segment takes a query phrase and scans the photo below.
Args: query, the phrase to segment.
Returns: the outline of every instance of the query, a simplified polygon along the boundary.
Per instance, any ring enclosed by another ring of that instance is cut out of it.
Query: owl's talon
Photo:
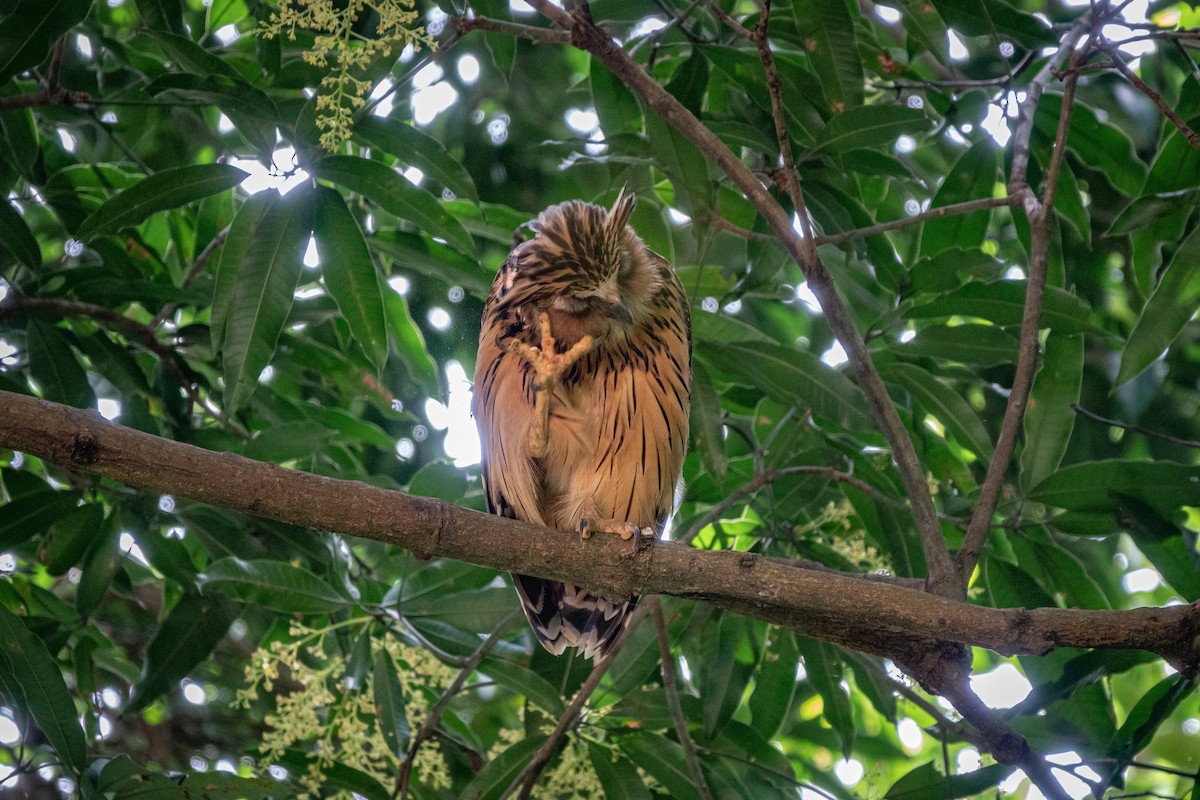
[[[580,519],[579,532],[581,539],[586,540],[594,533],[604,533],[618,535],[623,541],[627,541],[640,534],[644,535],[648,529],[643,529],[634,523],[610,519],[596,520],[598,519]]]
[[[533,387],[535,391],[535,425],[530,429],[526,447],[527,453],[534,458],[542,458],[547,454],[549,435],[549,400],[563,373],[591,349],[594,343],[593,337],[589,335],[583,337],[564,353],[555,352],[556,342],[551,329],[548,313],[543,311],[539,317],[541,347],[536,347],[521,341],[514,341],[509,344],[508,350],[528,362],[535,372]]]

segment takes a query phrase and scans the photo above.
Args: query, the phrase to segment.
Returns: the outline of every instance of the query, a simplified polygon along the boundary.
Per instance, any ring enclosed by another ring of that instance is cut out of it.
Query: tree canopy
[[[611,0],[555,5],[547,0],[16,0],[0,9],[0,754],[0,789],[31,797],[797,798],[1200,797],[1200,319],[1200,15],[1186,3],[993,0]],[[678,270],[693,309],[692,438],[670,544],[588,540],[484,515],[469,383],[487,286],[525,224],[545,206],[576,197],[607,206],[623,188],[640,197],[631,225]],[[544,653],[523,624],[508,569],[644,596],[622,645],[600,664]]]

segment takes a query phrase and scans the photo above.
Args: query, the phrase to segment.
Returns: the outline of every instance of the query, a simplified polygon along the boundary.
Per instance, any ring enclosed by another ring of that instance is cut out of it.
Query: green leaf
[[[1196,680],[1180,674],[1169,676],[1161,680],[1139,700],[1109,744],[1108,755],[1120,761],[1119,768],[1124,766],[1149,744],[1163,723],[1195,690]]]
[[[309,571],[284,562],[266,559],[246,561],[232,556],[212,563],[201,576],[201,584],[206,588],[234,598],[286,614],[328,613],[348,605],[349,601]]]
[[[607,747],[595,742],[587,742],[589,758],[607,800],[651,800],[651,796],[635,766],[625,758],[618,755]]]
[[[5,686],[18,690],[21,696],[5,698],[16,704],[33,718],[65,765],[78,775],[86,765],[86,744],[83,731],[78,722],[78,713],[64,681],[62,671],[42,640],[31,632],[22,620],[0,603],[0,672]]]
[[[885,375],[901,384],[914,400],[931,413],[960,444],[968,448],[986,464],[994,454],[993,444],[978,415],[959,392],[945,384],[933,375],[917,366],[897,362],[886,369]]]
[[[388,344],[383,299],[379,276],[358,224],[336,190],[321,186],[317,189],[314,234],[326,289],[335,301],[352,334],[378,372],[382,370],[386,361]]]
[[[692,48],[691,53],[676,70],[666,88],[684,106],[694,114],[699,114],[703,106],[709,79],[709,64],[703,53],[701,48]]]
[[[223,348],[225,395],[225,413],[233,415],[239,404],[252,394],[262,371],[269,364],[293,303],[293,296],[303,269],[302,257],[310,235],[310,193],[297,189],[273,204],[267,209],[239,265],[232,295]]]
[[[6,83],[14,76],[45,61],[50,55],[52,47],[58,38],[85,18],[92,4],[92,0],[17,0],[15,6],[6,5],[7,11],[0,25],[0,84]]]
[[[727,468],[725,450],[723,416],[720,400],[707,369],[702,364],[693,364],[691,427],[692,439],[706,467],[719,483],[724,483]]]
[[[96,398],[84,370],[67,340],[65,333],[56,326],[31,317],[28,321],[26,331],[30,374],[46,399],[80,408],[95,408]]]
[[[12,499],[2,505],[3,514],[0,518],[0,550],[10,548],[29,540],[63,518],[69,517],[78,506],[80,498],[75,493],[52,490],[42,490]]]
[[[1079,401],[1083,377],[1084,355],[1083,336],[1052,336],[1047,339],[1039,371],[1034,382],[1023,422],[1024,444],[1020,459],[1020,483],[1027,490],[1057,471],[1070,439],[1076,415],[1071,406]]]
[[[115,232],[124,227],[138,224],[156,212],[175,208],[231,188],[249,177],[248,173],[226,164],[202,164],[164,169],[144,179],[108,200],[82,222],[76,234],[77,238],[85,240]]]
[[[690,216],[695,217],[701,216],[715,205],[714,187],[709,179],[707,159],[695,146],[673,127],[653,113],[646,118],[647,136],[657,165],[667,176],[674,190],[674,196],[671,204]]]
[[[440,391],[438,366],[431,355],[422,332],[413,318],[406,298],[393,291],[384,291],[384,302],[389,325],[397,350],[409,372],[411,379],[425,391],[432,395]]]
[[[1184,505],[1194,505],[1197,497],[1197,485],[1200,481],[1200,467],[1175,463],[1112,459],[1068,466],[1052,474],[1035,486],[1029,494],[1030,499],[1072,511],[1115,511],[1122,505],[1115,493],[1136,498],[1164,512],[1172,512]]]
[[[182,35],[186,33],[183,21],[180,0],[135,0],[138,11],[146,25],[153,29]]]
[[[899,136],[924,131],[930,128],[930,120],[922,110],[900,105],[870,105],[853,107],[834,115],[809,153],[827,151],[833,153],[844,153],[861,148],[878,147],[891,147]]]
[[[0,247],[7,251],[14,257],[32,269],[37,270],[41,267],[41,252],[37,241],[23,218],[7,201],[0,201]]]
[[[239,605],[220,595],[201,595],[190,592],[183,595],[160,624],[146,651],[141,674],[133,687],[129,701],[122,714],[130,714],[143,709],[160,696],[176,688],[181,680],[209,655],[223,637],[239,611]]]
[[[1165,143],[1153,162],[1141,192],[1143,195],[1164,194],[1176,194],[1195,190],[1196,186],[1194,176],[1200,173],[1200,152],[1178,128],[1168,127],[1169,133]],[[1200,117],[1195,117],[1187,122],[1193,131],[1200,127]]]
[[[1005,765],[995,764],[967,773],[951,776],[947,776],[938,771],[935,762],[931,761],[910,771],[891,786],[884,796],[884,800],[947,800],[974,795],[994,787],[1008,775],[1012,768]]]
[[[483,767],[463,790],[460,796],[461,800],[498,800],[506,788],[525,766],[545,740],[545,736],[538,735],[524,738],[509,747],[497,756],[487,761]]]
[[[1126,133],[1113,124],[1101,121],[1097,111],[1077,99],[1074,103],[1067,144],[1091,169],[1100,171],[1121,192],[1131,197],[1139,196],[1146,179],[1147,168],[1137,155],[1132,141]],[[1046,141],[1054,141],[1063,97],[1059,94],[1045,91],[1035,113],[1035,128]]]
[[[668,796],[676,800],[699,800],[699,796],[686,765],[682,747],[677,743],[658,734],[647,732],[620,738],[619,743],[622,751],[636,765],[650,775],[667,790]]]
[[[971,200],[991,197],[997,174],[999,151],[989,137],[984,137],[959,158],[939,188],[931,204],[931,210]],[[978,248],[985,238],[992,210],[983,210],[967,214],[955,215],[927,221],[921,227],[920,256],[933,256],[952,247],[967,249]]]
[[[745,619],[733,614],[720,611],[715,619],[703,627],[700,636],[701,655],[700,662],[706,666],[694,676],[702,702],[704,739],[711,739],[720,732],[731,717],[741,699],[747,675],[737,667],[736,652],[745,632]]]
[[[803,658],[807,679],[823,700],[822,715],[838,735],[843,755],[848,757],[853,747],[856,731],[849,697],[841,685],[843,668],[842,658],[839,650],[835,646],[805,637],[797,637],[796,644]]]
[[[594,55],[590,60],[590,85],[594,106],[602,129],[605,133],[606,138],[624,133],[639,133],[642,128],[642,109],[636,98],[625,84],[614,76]]]
[[[1162,512],[1137,498],[1114,491],[1114,498],[1122,503],[1116,514],[1121,526],[1131,537],[1136,545],[1175,591],[1189,603],[1200,599],[1200,554],[1197,550],[1197,533],[1174,523]]]
[[[810,407],[815,414],[833,419],[848,427],[869,426],[872,420],[866,410],[866,403],[856,385],[841,373],[826,365],[812,354],[777,345],[732,343],[728,345],[713,345],[697,353],[704,362],[726,374],[739,378],[747,385],[760,389],[781,402]]]
[[[1196,229],[1178,248],[1173,258],[1164,270],[1157,286],[1145,306],[1126,343],[1115,385],[1120,385],[1139,374],[1167,350],[1191,320],[1200,301],[1200,229]]]
[[[137,38],[145,37],[159,47],[174,65],[184,72],[200,75],[212,75],[225,77],[246,83],[239,72],[222,58],[210,52],[181,33],[164,30],[147,30]]]
[[[956,316],[985,319],[999,325],[1019,326],[1024,312],[1026,287],[1026,280],[1003,280],[988,283],[978,282],[969,283],[931,302],[909,309],[908,316],[915,319],[949,317]],[[1094,322],[1091,309],[1082,299],[1060,288],[1048,286],[1045,293],[1040,325],[1059,334],[1071,334],[1085,332],[1103,332]]]
[[[900,9],[903,13],[904,26],[910,38],[923,50],[935,55],[943,63],[949,63],[947,48],[948,44],[946,25],[932,4],[925,0],[900,0]]]
[[[313,169],[317,177],[330,181],[370,199],[390,213],[413,224],[423,234],[445,240],[451,247],[468,256],[475,256],[474,241],[459,221],[447,212],[427,190],[415,186],[396,171],[378,162],[352,156],[329,156],[317,163]]]
[[[953,362],[972,364],[987,367],[1012,364],[1016,361],[1019,345],[1017,338],[1002,328],[995,325],[963,324],[954,326],[936,325],[920,329],[911,340],[898,346],[897,352],[906,355],[938,358]]]
[[[498,659],[493,656],[486,659],[480,666],[480,672],[493,680],[500,686],[518,695],[522,696],[554,718],[561,716],[565,709],[561,695],[558,689],[543,677],[532,671],[510,661]]]
[[[1018,10],[1004,0],[933,0],[933,4],[947,25],[968,36],[988,36],[995,40],[1009,39],[1029,49],[1033,49],[1057,44],[1057,36],[1052,29],[1032,15]]]
[[[377,656],[373,668],[372,683],[374,703],[379,716],[379,726],[388,745],[393,753],[402,754],[407,751],[411,732],[405,709],[405,695],[391,657],[386,650],[381,650]]]
[[[394,156],[405,164],[419,169],[437,184],[448,189],[458,197],[477,201],[476,189],[470,174],[462,164],[452,156],[439,141],[411,124],[400,120],[369,115],[356,122],[353,135],[375,148]]]
[[[769,641],[755,680],[755,687],[748,704],[754,729],[768,739],[774,737],[779,730],[792,706],[792,701],[797,685],[796,678],[799,653],[793,632],[783,628],[772,627],[768,635]]]
[[[827,111],[839,111],[861,105],[863,101],[864,74],[855,31],[855,24],[845,0],[794,0],[793,9],[796,27],[806,46],[806,55],[822,86],[831,106]]]
[[[104,517],[103,506],[97,502],[72,509],[53,521],[44,540],[45,563],[47,571],[52,575],[62,575],[79,562],[92,542],[99,536]],[[9,525],[7,518],[5,523],[0,523],[0,548],[6,547],[4,529]],[[6,518],[13,507],[27,498],[6,505]],[[48,508],[53,508],[55,501],[51,499]],[[62,493],[53,492],[61,498]]]
[[[213,350],[219,352],[223,347],[229,313],[232,305],[236,285],[247,253],[252,242],[256,240],[267,210],[281,198],[275,191],[263,191],[253,195],[242,204],[232,222],[229,233],[223,246],[217,267],[213,293],[210,330]]]

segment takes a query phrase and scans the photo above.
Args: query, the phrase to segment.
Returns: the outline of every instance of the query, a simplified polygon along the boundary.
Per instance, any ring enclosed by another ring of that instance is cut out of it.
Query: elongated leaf
[[[448,213],[427,190],[415,186],[396,171],[378,162],[351,156],[329,156],[314,165],[316,175],[357,193],[373,201],[392,214],[411,223],[424,234],[441,239],[464,255],[474,256],[475,251],[474,242],[458,220]]]
[[[396,119],[367,115],[355,125],[354,135],[374,148],[387,152],[409,166],[418,168],[430,179],[453,192],[456,196],[474,201],[477,197],[476,189],[468,171],[445,148],[440,142],[413,125]]]
[[[375,660],[372,678],[372,686],[375,706],[379,716],[379,726],[392,752],[399,755],[406,752],[411,732],[405,710],[405,700],[404,691],[390,656],[385,650],[381,650]]]
[[[884,796],[884,800],[951,800],[980,793],[998,784],[1013,768],[997,763],[968,773],[948,776],[938,771],[932,760],[912,770],[897,781]]]
[[[1113,497],[1122,503],[1117,515],[1122,528],[1127,531],[1138,547],[1175,591],[1189,603],[1200,599],[1200,554],[1197,550],[1197,534],[1174,523],[1166,515],[1142,500],[1116,492]]]
[[[1129,337],[1123,352],[1116,385],[1122,384],[1139,374],[1159,357],[1171,345],[1191,319],[1200,303],[1200,230],[1194,230],[1178,248],[1171,262],[1166,268],[1154,292],[1143,308],[1139,319]]]
[[[546,736],[531,736],[518,741],[496,757],[489,760],[470,783],[466,786],[461,795],[462,800],[497,800],[506,788],[544,742]]]
[[[937,358],[987,367],[1016,363],[1019,344],[1017,338],[998,326],[974,324],[965,324],[953,326],[937,325],[919,330],[910,341],[901,345],[898,352],[916,356]]]
[[[943,383],[932,374],[914,365],[899,363],[890,366],[886,374],[901,384],[926,411],[933,414],[959,443],[968,448],[985,462],[990,460],[994,452],[993,444],[978,415],[960,393]]]
[[[108,200],[82,222],[76,234],[77,238],[84,240],[114,232],[123,227],[138,224],[154,213],[196,201],[233,187],[250,176],[247,172],[226,164],[203,164],[165,169],[146,178]]]
[[[807,56],[832,106],[829,111],[838,111],[861,105],[863,101],[864,75],[855,32],[855,24],[845,0],[796,0],[793,4],[795,23],[798,31],[807,44]]]
[[[1086,104],[1075,100],[1067,142],[1068,147],[1076,153],[1093,169],[1100,170],[1123,193],[1131,197],[1139,196],[1146,179],[1147,167],[1138,157],[1132,141],[1128,135],[1115,125],[1101,120],[1096,111]],[[1036,130],[1049,141],[1053,141],[1057,128],[1062,99],[1061,94],[1045,92],[1034,115]]]
[[[1057,38],[1052,29],[1032,15],[1018,10],[1004,0],[933,0],[933,4],[947,25],[969,36],[988,36],[996,40],[1011,40],[1031,49],[1055,44]]]
[[[267,209],[242,260],[234,286],[223,349],[226,413],[233,414],[240,403],[251,395],[261,372],[269,363],[293,303],[293,296],[303,268],[302,258],[310,233],[310,194],[297,189]]]
[[[804,637],[797,637],[796,644],[803,658],[808,680],[824,701],[822,714],[838,735],[843,754],[848,756],[853,746],[856,731],[849,697],[841,685],[843,666],[841,654],[835,646]]]
[[[159,696],[175,688],[212,650],[223,637],[238,613],[239,605],[220,595],[203,595],[188,593],[181,598],[162,621],[147,649],[140,677],[133,687],[130,699],[123,713],[131,713],[143,709]]]
[[[154,29],[182,35],[186,32],[183,22],[180,0],[137,0],[136,4],[139,12],[145,23],[150,27]]]
[[[99,536],[104,516],[103,507],[97,503],[91,503],[77,508],[73,508],[53,522],[45,539],[45,562],[47,571],[53,575],[62,575],[78,563],[91,543]],[[0,526],[0,547],[4,547],[3,541],[5,524]],[[8,504],[5,510],[7,515],[9,509],[21,501]]]
[[[10,702],[18,703],[36,722],[65,765],[78,775],[86,765],[86,744],[75,707],[57,663],[41,639],[31,633],[22,620],[0,603],[0,673],[4,673],[2,684],[19,689],[20,697],[7,697]]]
[[[543,677],[532,671],[512,662],[491,657],[484,661],[480,668],[481,673],[491,678],[499,685],[525,698],[551,716],[556,718],[564,712],[564,704],[559,690]]]
[[[1118,494],[1136,498],[1164,512],[1173,512],[1181,506],[1196,504],[1197,484],[1200,480],[1200,467],[1164,462],[1112,459],[1068,466],[1052,474],[1035,486],[1030,493],[1030,499],[1060,508],[1076,511],[1114,511],[1120,507],[1120,500],[1113,495]]]
[[[232,305],[236,283],[251,244],[257,237],[266,212],[280,197],[277,192],[265,191],[252,195],[240,208],[231,225],[230,231],[222,248],[216,271],[216,279],[213,292],[210,331],[213,349],[218,352],[223,348],[228,317]]]
[[[84,370],[62,331],[53,325],[31,317],[27,324],[26,331],[30,372],[45,398],[80,408],[96,407],[96,398]]]
[[[1023,316],[1026,286],[1025,280],[1003,280],[987,283],[975,282],[969,283],[929,303],[914,307],[907,315],[912,318],[933,318],[955,316],[985,319],[999,325],[1019,325]],[[1094,322],[1092,312],[1088,305],[1078,297],[1062,289],[1048,286],[1045,293],[1040,325],[1059,334],[1071,334],[1085,332],[1103,332]]]
[[[674,190],[674,197],[671,204],[693,217],[702,215],[706,210],[713,207],[715,200],[713,186],[709,179],[707,160],[695,146],[673,127],[656,115],[649,115],[646,119],[647,136],[658,166],[666,173]]]
[[[7,201],[0,201],[0,247],[31,268],[37,270],[41,264],[41,252],[37,241],[22,217]]]
[[[1181,674],[1165,677],[1139,700],[1109,744],[1108,754],[1112,757],[1120,760],[1120,769],[1137,755],[1152,739],[1162,724],[1196,688],[1195,678],[1190,679]]]
[[[377,371],[381,371],[386,360],[388,343],[382,292],[378,273],[358,224],[338,193],[326,186],[317,189],[314,231],[325,285],[354,336]]]
[[[436,394],[439,390],[439,374],[437,365],[431,356],[423,334],[413,318],[406,298],[392,291],[386,291],[383,296],[390,328],[396,347],[406,366],[413,381],[431,394]]]
[[[1083,376],[1084,344],[1082,336],[1051,336],[1047,341],[1040,370],[1034,382],[1023,423],[1024,433],[1024,445],[1020,460],[1021,485],[1026,489],[1036,485],[1056,471],[1066,450],[1074,426],[1075,414],[1070,405],[1079,401]]]
[[[588,742],[589,759],[604,792],[604,796],[610,800],[651,800],[651,796],[636,768],[626,759],[616,755],[606,747],[594,742]]]
[[[0,549],[9,548],[26,541],[45,530],[56,521],[69,515],[78,506],[79,498],[75,493],[52,490],[42,490],[19,497],[3,504],[3,513],[0,517]]]
[[[706,368],[699,364],[693,364],[691,429],[693,441],[707,468],[719,483],[723,483],[727,469],[725,453],[723,427],[723,418],[719,397]]]
[[[658,734],[647,732],[642,732],[635,735],[621,738],[620,744],[622,751],[639,767],[654,778],[666,789],[673,800],[698,800],[699,796],[687,768],[682,748],[679,744]]]
[[[204,586],[211,590],[283,613],[325,613],[347,605],[349,601],[309,571],[284,562],[265,559],[247,561],[232,556],[215,562],[206,569],[201,579]]]
[[[812,151],[825,151],[835,153],[843,153],[860,148],[879,147],[891,147],[899,136],[926,130],[930,127],[930,121],[923,111],[901,105],[872,105],[868,106],[855,106],[833,116]]]
[[[930,208],[937,208],[971,200],[991,197],[997,174],[999,151],[990,138],[984,137],[960,157],[939,188]],[[933,256],[949,248],[975,249],[981,245],[985,237],[991,214],[990,209],[968,214],[945,217],[925,222],[922,227],[920,255]]]
[[[847,426],[871,424],[865,402],[855,384],[811,354],[777,345],[735,343],[722,346],[713,345],[698,353],[702,360],[725,374],[738,377],[784,403],[811,407],[814,413],[836,420]]]
[[[6,15],[0,25],[0,84],[4,84],[13,76],[39,64],[49,57],[54,42],[65,32],[83,20],[92,4],[92,0],[18,0],[14,7],[5,4]]]
[[[621,133],[639,133],[642,128],[642,109],[636,98],[625,84],[615,76],[596,57],[590,59],[590,86],[594,105],[601,127],[607,138]]]
[[[796,688],[796,678],[799,655],[794,634],[786,629],[773,627],[769,633],[769,643],[755,681],[755,688],[748,702],[754,729],[769,739],[778,731],[789,711]]]

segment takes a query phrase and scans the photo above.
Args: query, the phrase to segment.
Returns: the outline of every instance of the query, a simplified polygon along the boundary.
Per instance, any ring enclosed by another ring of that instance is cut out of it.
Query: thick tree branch
[[[823,310],[827,323],[845,350],[856,377],[891,448],[892,455],[912,505],[912,514],[922,541],[930,571],[930,587],[940,594],[961,596],[962,589],[942,537],[940,526],[921,465],[907,432],[872,361],[867,348],[817,251],[815,239],[802,237],[793,229],[791,217],[761,182],[719,138],[659,84],[593,23],[585,4],[572,15],[545,0],[531,0],[541,13],[569,31],[571,44],[594,55],[660,118],[676,129],[723,170],[761,214],[802,272]]]
[[[624,542],[615,537],[594,537],[583,542],[574,534],[480,513],[435,500],[290,470],[228,453],[215,453],[110,423],[94,413],[0,390],[0,447],[21,451],[67,468],[92,472],[141,489],[183,497],[271,519],[386,542],[426,556],[448,557],[494,568],[578,584],[612,596],[658,593],[701,600],[851,648],[890,657],[946,640],[988,648],[1003,654],[1042,654],[1056,647],[1134,648],[1158,653],[1186,675],[1200,671],[1200,602],[1180,606],[1113,611],[1042,608],[1028,610],[984,608],[893,585],[782,565],[754,554],[725,551],[706,551],[663,542]]]

